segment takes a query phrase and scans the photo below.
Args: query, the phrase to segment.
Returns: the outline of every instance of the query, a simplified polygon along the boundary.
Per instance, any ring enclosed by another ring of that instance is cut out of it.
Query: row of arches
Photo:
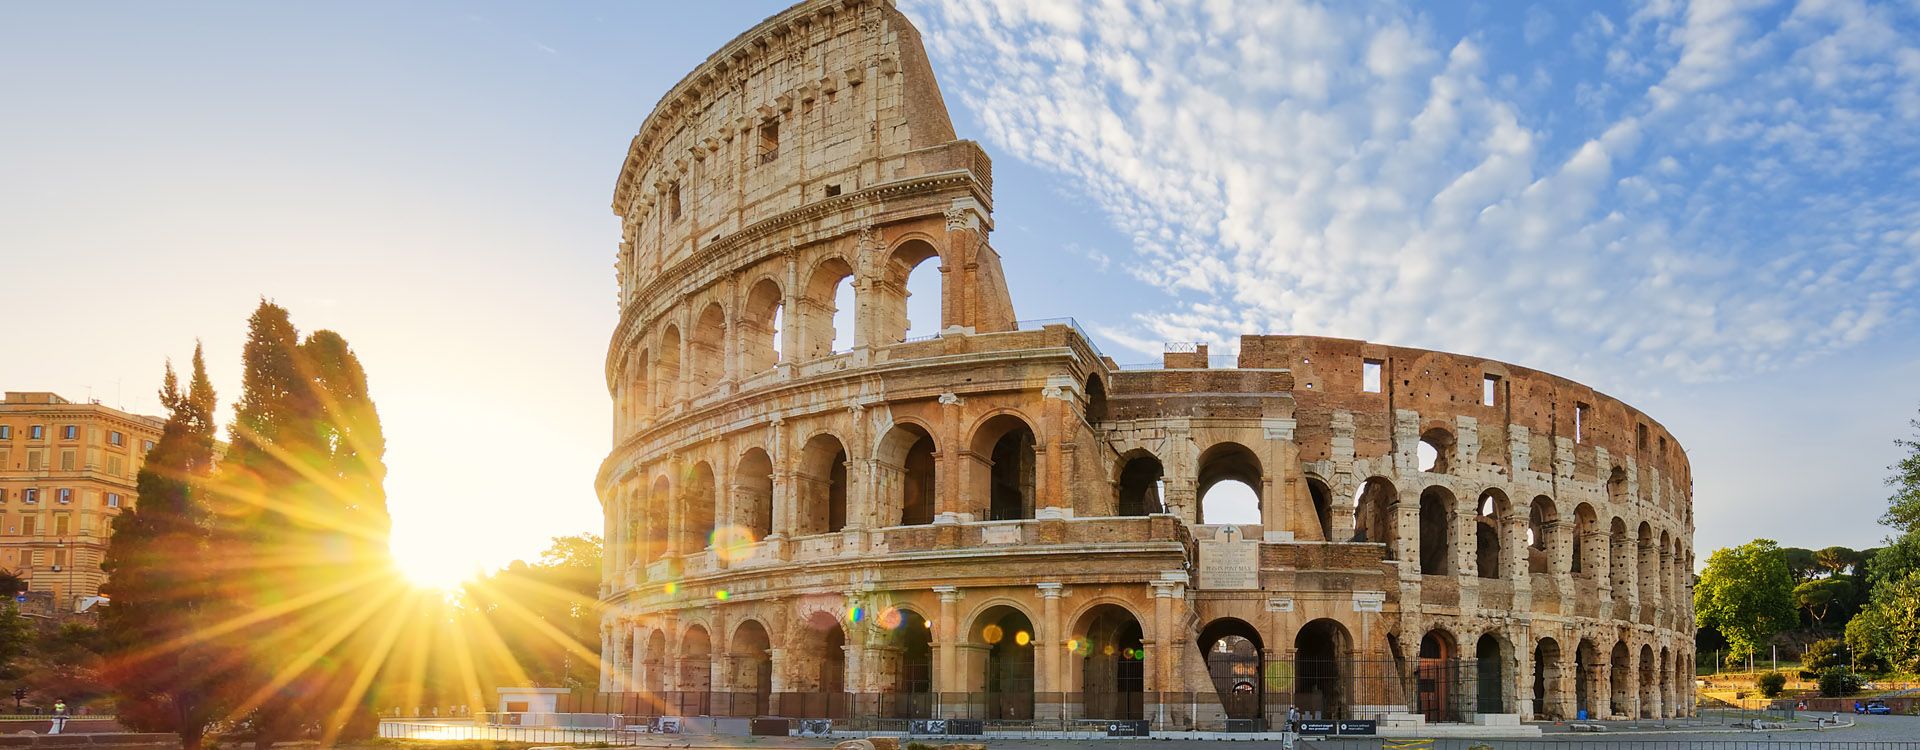
[[[740,285],[737,292],[695,302],[684,316],[664,315],[656,329],[631,348],[614,388],[618,433],[625,436],[656,411],[709,391],[728,381],[738,382],[769,371],[784,362],[807,362],[847,351],[858,345],[880,347],[940,331],[944,293],[939,250],[927,237],[913,237],[897,243],[871,273],[863,274],[854,255],[827,254],[805,269],[758,275]]]
[[[1422,432],[1415,450],[1415,464],[1419,471],[1442,474],[1454,473],[1458,465],[1457,442],[1453,432],[1443,427],[1431,427]],[[1608,470],[1605,485],[1606,496],[1617,507],[1627,507],[1633,504],[1635,493],[1626,467],[1614,465]],[[1682,494],[1676,491],[1656,492],[1649,493],[1647,505],[1667,512],[1682,524],[1689,522],[1689,505]]]
[[[1354,541],[1382,542],[1388,546],[1389,558],[1416,562],[1422,574],[1514,580],[1531,575],[1572,575],[1605,580],[1615,592],[1638,591],[1641,602],[1684,602],[1693,564],[1684,537],[1644,521],[1635,526],[1616,515],[1604,527],[1593,504],[1582,502],[1564,516],[1551,498],[1540,494],[1521,507],[1498,488],[1485,488],[1471,504],[1464,503],[1447,486],[1431,485],[1409,499],[1382,476],[1363,482],[1354,495]],[[1307,478],[1317,509],[1331,504],[1332,491],[1317,477]],[[1401,517],[1409,500],[1414,505],[1409,528],[1403,528]]]

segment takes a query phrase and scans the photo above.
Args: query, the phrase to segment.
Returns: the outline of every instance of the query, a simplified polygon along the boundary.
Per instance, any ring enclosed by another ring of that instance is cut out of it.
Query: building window
[[[66,550],[63,548],[56,548],[53,554],[53,569],[58,570],[66,565]]]
[[[759,130],[759,164],[764,165],[776,160],[779,153],[779,128],[778,121],[769,121],[761,126]]]
[[[124,436],[122,432],[116,431],[111,431],[109,434],[109,444],[116,446],[122,446],[124,443]]]
[[[54,519],[55,523],[54,534],[58,536],[63,536],[68,534],[70,530],[70,514],[55,514]]]
[[[1483,375],[1483,388],[1482,401],[1483,405],[1492,406],[1497,404],[1497,395],[1500,379],[1497,375]]]
[[[683,213],[682,192],[680,183],[676,181],[669,185],[667,207],[670,221],[676,221],[680,219]]]
[[[1590,407],[1584,403],[1577,403],[1574,412],[1574,438],[1576,443],[1580,443],[1584,442],[1584,426]]]
[[[8,493],[5,488],[0,488],[0,503],[5,503],[7,499]]]
[[[28,488],[23,490],[22,499],[24,503],[31,504],[36,504],[39,500],[39,490],[36,488]]]
[[[1382,393],[1382,378],[1384,361],[1369,359],[1363,361],[1363,392],[1374,393]]]
[[[27,464],[26,469],[30,472],[37,472],[42,469],[43,461],[43,455],[42,451],[36,450],[29,450],[27,456]]]
[[[27,515],[22,517],[21,533],[25,536],[32,536],[36,534],[37,530],[37,516],[31,515]],[[35,550],[35,554],[38,555],[39,551]]]
[[[29,431],[31,440],[40,440],[44,439],[44,425],[32,425]]]
[[[143,452],[151,452],[156,444],[151,440],[144,440],[142,446]]]
[[[10,425],[0,425],[0,439],[11,439],[12,437]]]
[[[77,462],[77,452],[72,450],[61,450],[60,467],[61,471],[72,471],[76,470]]]
[[[108,456],[108,474],[115,476],[120,476],[123,474],[124,466],[123,460],[118,456]]]
[[[57,499],[60,504],[70,504],[72,500],[72,490],[69,488],[61,488],[57,490]]]
[[[112,508],[117,508],[121,507],[121,496],[117,493],[107,493],[106,500],[107,507]]]
[[[76,425],[67,425],[63,427],[62,438],[66,440],[73,440],[78,438],[78,429]]]

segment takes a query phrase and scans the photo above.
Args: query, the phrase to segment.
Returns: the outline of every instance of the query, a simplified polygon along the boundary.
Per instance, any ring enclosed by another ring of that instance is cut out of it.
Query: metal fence
[[[389,720],[382,720],[379,725],[378,736],[389,739],[452,740],[572,744],[602,743],[616,745],[633,744],[641,737],[642,733],[620,729],[526,726],[518,726],[478,723]]]
[[[1306,741],[1301,744],[1308,748],[1370,748],[1375,747],[1411,750],[1570,750],[1580,747],[1634,750],[1782,750],[1786,748],[1813,750],[1920,750],[1920,741],[1826,741],[1815,738],[1789,737],[1726,739],[1639,739],[1617,736],[1599,736],[1582,738],[1551,738],[1516,740],[1488,739],[1452,739],[1413,740],[1401,739],[1323,741]]]

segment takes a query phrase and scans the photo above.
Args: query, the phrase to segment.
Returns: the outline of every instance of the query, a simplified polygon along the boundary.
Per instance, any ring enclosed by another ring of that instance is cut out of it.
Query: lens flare
[[[714,597],[720,601],[726,601],[730,599],[730,592],[724,589],[719,589],[714,592]]]
[[[878,617],[877,623],[883,628],[890,630],[898,629],[907,621],[902,611],[894,607],[889,607],[881,612]]]
[[[1017,645],[1022,646],[1027,646],[1031,641],[1031,635],[1025,630],[1016,632],[1014,639]]]
[[[991,624],[984,627],[981,632],[981,636],[983,641],[989,644],[997,644],[1004,638],[1004,632],[1000,626]]]
[[[751,557],[756,541],[751,531],[741,526],[731,525],[715,529],[710,536],[710,544],[719,558],[728,562],[738,562]]]
[[[846,619],[849,623],[858,624],[863,621],[865,613],[863,607],[855,606],[847,610]]]
[[[678,586],[677,582],[668,581],[662,586],[664,593],[671,595],[677,593],[679,587]]]

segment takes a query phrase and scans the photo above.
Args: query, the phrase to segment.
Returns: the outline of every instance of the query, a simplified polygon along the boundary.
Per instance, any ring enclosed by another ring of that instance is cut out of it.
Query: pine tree
[[[201,639],[211,626],[214,608],[206,571],[196,564],[210,557],[204,482],[214,466],[214,392],[206,373],[203,351],[196,345],[191,382],[184,393],[169,362],[159,398],[170,413],[161,436],[147,456],[137,478],[137,505],[122,511],[103,566],[112,575],[106,589],[113,602],[103,613],[100,625],[107,658],[104,675],[117,693],[120,720],[137,729],[178,733],[186,750],[199,750],[209,724],[225,714],[216,681],[232,658]]]
[[[250,622],[226,639],[232,648],[246,654],[247,667],[231,684],[231,696],[259,749],[281,740],[317,737],[324,743],[371,734],[373,725],[365,696],[381,662],[382,626],[370,624],[398,594],[387,555],[388,520],[384,495],[384,439],[360,363],[342,336],[321,330],[302,342],[285,309],[264,300],[251,318],[243,359],[243,386],[232,429],[234,445],[221,472],[220,532],[223,544],[238,552],[221,576],[236,617]]]

